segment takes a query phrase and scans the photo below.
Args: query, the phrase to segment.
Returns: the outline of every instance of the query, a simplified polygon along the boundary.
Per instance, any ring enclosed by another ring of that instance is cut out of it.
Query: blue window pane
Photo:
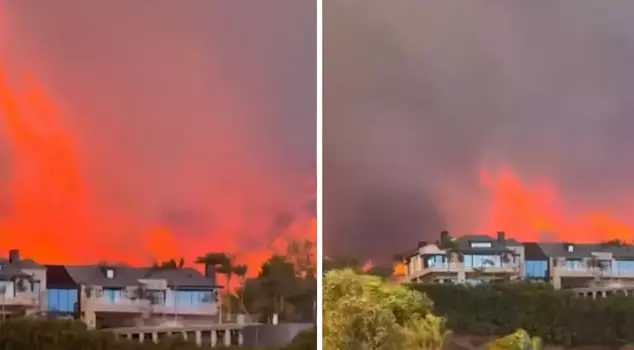
[[[533,278],[547,278],[547,268],[548,264],[546,260],[526,260],[524,266],[524,277]]]

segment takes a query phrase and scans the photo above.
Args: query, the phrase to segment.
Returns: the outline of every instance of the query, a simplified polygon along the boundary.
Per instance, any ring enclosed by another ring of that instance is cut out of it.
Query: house
[[[409,282],[433,281],[441,283],[451,282],[456,283],[478,283],[482,281],[503,278],[520,278],[523,268],[524,246],[515,240],[506,238],[505,232],[498,232],[496,237],[480,234],[465,235],[458,238],[451,237],[447,231],[442,231],[438,241],[433,243],[425,242],[419,242],[417,249],[405,256],[406,275]]]
[[[39,313],[45,309],[46,300],[44,292],[46,288],[46,277],[45,268],[41,265],[30,259],[21,259],[19,250],[10,250],[8,259],[0,258],[0,312],[3,318],[15,315],[30,315]]]
[[[592,282],[602,281],[607,282],[613,281],[634,282],[634,247],[616,242],[594,243],[553,242],[547,243],[540,242],[538,243],[526,243],[526,277],[550,281],[555,288],[575,288],[588,286]]]
[[[47,265],[48,288],[47,293],[49,302],[47,311],[52,314],[70,315],[82,320],[91,328],[103,328],[171,320],[209,319],[218,313],[218,286],[213,283],[212,279],[191,268],[165,269],[146,267],[133,267],[122,265],[102,265],[63,266],[55,265]]]

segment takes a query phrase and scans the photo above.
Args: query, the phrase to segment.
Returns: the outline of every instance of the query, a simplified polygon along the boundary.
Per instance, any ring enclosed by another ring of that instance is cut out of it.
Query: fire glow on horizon
[[[222,251],[236,255],[237,262],[249,265],[249,275],[256,275],[260,265],[275,252],[283,253],[290,240],[315,240],[316,221],[313,215],[302,213],[296,215],[292,223],[271,238],[266,246],[244,250],[240,248],[239,237],[232,229],[245,226],[245,222],[234,222],[225,226],[227,233],[214,232],[193,242],[182,242],[177,233],[160,224],[147,227],[137,227],[137,223],[126,212],[107,209],[99,202],[81,170],[77,141],[64,125],[59,115],[59,108],[33,76],[23,75],[19,89],[12,88],[6,75],[0,71],[0,120],[10,153],[7,202],[8,206],[0,219],[1,251],[19,247],[25,256],[43,263],[93,263],[101,261],[142,265],[155,261],[183,257],[190,265],[196,257],[210,251]],[[250,228],[250,232],[265,232],[266,226]],[[240,221],[247,220],[234,215],[230,218]]]

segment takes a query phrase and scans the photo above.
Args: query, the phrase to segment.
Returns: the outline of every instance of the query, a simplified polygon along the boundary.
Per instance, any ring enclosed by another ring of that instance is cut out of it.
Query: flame
[[[630,241],[634,238],[634,225],[618,217],[606,209],[594,208],[583,210],[575,210],[568,206],[564,206],[562,198],[554,183],[546,178],[534,178],[524,183],[508,166],[502,166],[492,171],[481,171],[480,180],[482,187],[488,191],[491,200],[483,230],[487,232],[506,231],[510,236],[522,241],[557,240],[580,242],[594,242],[615,239]],[[546,233],[550,237],[543,237]]]
[[[248,264],[250,276],[257,275],[260,265],[274,253],[284,253],[288,242],[297,239],[314,241],[316,234],[316,219],[308,214],[299,214],[290,226],[270,239],[264,246],[247,249],[242,249],[240,240],[265,231],[263,224],[237,216],[231,218],[235,224],[221,226],[204,236],[184,240],[180,234],[158,224],[142,227],[127,211],[113,209],[98,201],[93,188],[83,172],[78,151],[80,147],[77,140],[60,118],[60,108],[50,97],[35,77],[27,75],[20,77],[20,90],[13,89],[0,61],[0,121],[10,152],[7,200],[8,208],[0,214],[0,249],[20,248],[24,255],[43,263],[92,263],[102,260],[136,265],[147,264],[152,261],[183,257],[190,265],[196,257],[210,251],[223,251],[236,256],[236,263]],[[238,227],[250,226],[246,232],[239,232]],[[223,203],[229,206],[240,206],[235,203]]]
[[[395,263],[393,266],[393,271],[392,276],[398,277],[407,275],[406,274],[406,268],[405,264],[401,263]]]

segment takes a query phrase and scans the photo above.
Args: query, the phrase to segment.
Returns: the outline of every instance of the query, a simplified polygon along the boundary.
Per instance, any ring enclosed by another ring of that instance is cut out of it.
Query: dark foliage
[[[42,320],[23,319],[16,319],[0,323],[0,349],[7,350],[193,350],[201,349],[194,344],[178,338],[166,339],[157,344],[149,342],[141,343],[129,340],[116,340],[112,334],[102,331],[87,331],[82,322],[74,321]],[[316,340],[314,331],[299,334],[289,346],[276,350],[311,350],[316,349]],[[240,350],[241,348],[233,347],[229,349]]]
[[[617,346],[634,342],[634,297],[614,296],[597,300],[576,296],[569,292],[555,290],[548,284],[525,283],[501,284],[487,284],[470,287],[461,285],[419,284],[411,287],[424,293],[433,301],[436,313],[448,317],[448,327],[457,334],[474,335],[500,336],[511,333],[517,329],[524,329],[532,335],[540,337],[547,343],[569,346],[602,345]]]

